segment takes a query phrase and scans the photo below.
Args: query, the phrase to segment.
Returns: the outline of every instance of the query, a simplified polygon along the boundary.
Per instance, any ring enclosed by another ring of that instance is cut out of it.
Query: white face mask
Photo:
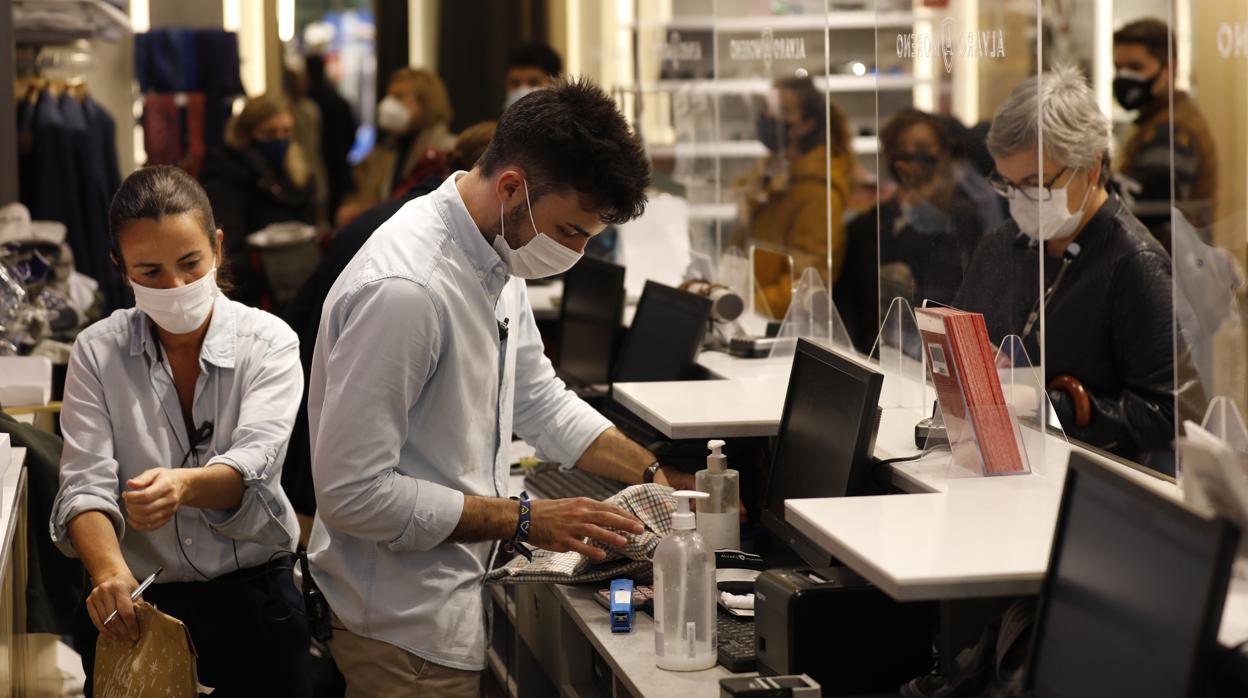
[[[582,253],[569,249],[537,229],[533,216],[526,181],[525,183],[526,203],[533,228],[536,234],[532,239],[519,249],[511,249],[505,239],[505,222],[506,214],[500,202],[500,233],[494,237],[492,246],[514,275],[526,279],[535,279],[557,275],[570,269],[581,258]]]
[[[380,129],[392,133],[404,133],[410,129],[412,114],[408,107],[394,96],[388,95],[378,103],[377,112],[377,124]]]
[[[504,111],[525,96],[542,88],[534,86],[526,86],[517,87],[510,90],[506,94],[503,106]]]
[[[136,306],[161,328],[173,334],[184,334],[192,332],[202,326],[212,309],[214,301],[219,292],[216,280],[216,265],[203,277],[182,287],[167,289],[154,289],[132,283]]]
[[[1029,237],[1042,242],[1067,238],[1075,232],[1084,215],[1084,209],[1093,187],[1088,187],[1082,202],[1074,212],[1068,210],[1067,186],[1062,189],[1050,189],[1051,195],[1047,201],[1038,201],[1042,195],[1042,187],[1028,187],[1028,199],[1017,186],[1009,195],[1009,206],[1011,215],[1023,233]]]

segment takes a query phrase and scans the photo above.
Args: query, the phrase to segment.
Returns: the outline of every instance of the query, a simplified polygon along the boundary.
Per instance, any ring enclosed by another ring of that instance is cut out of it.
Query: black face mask
[[[927,183],[935,176],[937,166],[939,162],[939,156],[927,154],[914,154],[912,155],[898,155],[889,159],[888,164],[890,173],[895,181],[906,186],[917,186]],[[914,172],[910,175],[903,176],[898,167],[898,163],[904,163]]]
[[[1152,92],[1153,86],[1160,74],[1160,70],[1150,78],[1140,78],[1124,76],[1118,76],[1113,80],[1112,87],[1115,98],[1122,107],[1129,111],[1137,111],[1154,100]]]

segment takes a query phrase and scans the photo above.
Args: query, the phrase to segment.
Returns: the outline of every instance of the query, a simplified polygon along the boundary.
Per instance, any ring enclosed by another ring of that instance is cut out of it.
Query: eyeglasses
[[[1013,191],[1017,190],[1028,200],[1034,202],[1044,202],[1052,199],[1052,188],[1054,183],[1071,168],[1067,166],[1062,168],[1059,172],[1046,183],[1039,187],[1019,187],[995,170],[991,174],[988,179],[990,185],[998,195],[1008,198],[1012,195]],[[1038,189],[1038,196],[1031,193]]]

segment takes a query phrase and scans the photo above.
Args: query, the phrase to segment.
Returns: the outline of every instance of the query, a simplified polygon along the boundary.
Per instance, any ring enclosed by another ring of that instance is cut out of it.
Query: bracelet
[[[525,543],[528,539],[531,525],[531,518],[532,508],[527,492],[522,492],[519,497],[510,497],[519,502],[519,511],[516,531],[512,539],[504,544],[503,549],[509,553],[519,553],[531,562],[533,558],[532,553]]]
[[[531,504],[526,491],[522,493],[518,499],[519,505],[519,510],[517,528],[512,540],[514,542],[527,542],[529,535],[531,523]]]

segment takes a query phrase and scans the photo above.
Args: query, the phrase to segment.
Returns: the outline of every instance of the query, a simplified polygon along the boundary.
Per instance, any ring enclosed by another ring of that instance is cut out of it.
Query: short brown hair
[[[1113,38],[1113,44],[1134,44],[1143,46],[1150,55],[1160,61],[1163,66],[1170,65],[1170,33],[1169,28],[1163,21],[1153,18],[1146,18],[1129,23],[1114,33]]]
[[[417,130],[423,130],[433,125],[449,123],[453,117],[453,113],[444,83],[437,74],[426,68],[404,67],[392,72],[387,84],[399,81],[410,82],[414,87],[422,108],[421,123]]]
[[[488,147],[491,141],[497,126],[497,122],[491,121],[484,121],[469,127],[461,132],[446,157],[447,170],[452,173],[461,170],[470,170],[482,156]]]

